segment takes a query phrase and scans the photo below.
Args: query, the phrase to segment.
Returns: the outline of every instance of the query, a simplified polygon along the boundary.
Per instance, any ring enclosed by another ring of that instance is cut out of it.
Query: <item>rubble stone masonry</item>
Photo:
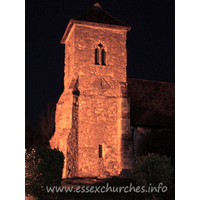
[[[98,26],[98,24],[82,23],[74,21],[68,28],[66,38],[64,42],[65,46],[64,90],[56,106],[55,133],[50,142],[51,148],[57,148],[62,151],[65,157],[65,161],[63,171],[63,178],[78,177],[98,177],[119,176],[123,169],[131,169],[132,165],[132,142],[130,130],[130,102],[127,93],[127,79],[126,75],[127,55],[126,43],[127,35],[127,29],[123,28]]]

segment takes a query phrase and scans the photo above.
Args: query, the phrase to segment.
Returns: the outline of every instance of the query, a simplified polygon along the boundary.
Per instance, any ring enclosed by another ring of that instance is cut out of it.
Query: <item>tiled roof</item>
[[[175,122],[175,84],[171,83],[156,81],[151,81],[138,79],[134,79],[128,78],[128,92],[130,99],[130,105],[131,109],[130,113],[131,123],[132,126],[142,126],[161,127],[174,126]]]
[[[91,9],[81,15],[74,18],[74,20],[90,22],[106,24],[121,26],[129,27],[130,29],[130,26],[120,21],[114,17],[112,16],[104,10],[102,8],[99,3],[95,3]]]

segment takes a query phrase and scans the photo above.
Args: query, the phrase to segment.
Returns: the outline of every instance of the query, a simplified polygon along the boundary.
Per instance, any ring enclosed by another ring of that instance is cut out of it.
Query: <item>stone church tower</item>
[[[127,95],[127,78],[126,74],[127,58],[127,52],[126,45],[127,33],[131,28],[110,15],[96,2],[89,11],[73,19],[71,19],[60,43],[65,44],[64,90],[56,106],[55,133],[50,142],[51,148],[57,148],[64,153],[65,159],[63,174],[63,178],[78,177],[96,177],[117,176],[124,174],[132,168],[132,140],[130,130],[130,107],[129,98]]]

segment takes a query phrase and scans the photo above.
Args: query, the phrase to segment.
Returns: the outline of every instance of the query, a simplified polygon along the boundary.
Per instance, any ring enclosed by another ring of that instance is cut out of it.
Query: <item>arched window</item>
[[[95,50],[95,64],[97,65],[101,64],[99,65],[106,65],[106,52],[102,44],[100,43]]]
[[[99,65],[99,50],[98,46],[95,50],[95,64],[98,65]]]
[[[101,52],[101,64],[103,65],[107,65],[105,63],[106,57],[106,53],[104,49],[102,49]]]

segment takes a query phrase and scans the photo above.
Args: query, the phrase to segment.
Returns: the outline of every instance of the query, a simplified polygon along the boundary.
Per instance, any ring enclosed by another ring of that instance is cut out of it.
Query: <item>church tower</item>
[[[132,140],[130,130],[130,107],[129,98],[127,95],[127,78],[126,74],[127,58],[127,51],[126,46],[127,32],[132,28],[105,12],[97,2],[89,11],[75,18],[70,20],[62,39],[60,43],[65,44],[64,90],[56,106],[55,127],[55,131],[54,135],[50,141],[51,148],[57,148],[62,151],[65,157],[63,172],[63,178],[78,177],[98,177],[119,176],[132,168]]]

